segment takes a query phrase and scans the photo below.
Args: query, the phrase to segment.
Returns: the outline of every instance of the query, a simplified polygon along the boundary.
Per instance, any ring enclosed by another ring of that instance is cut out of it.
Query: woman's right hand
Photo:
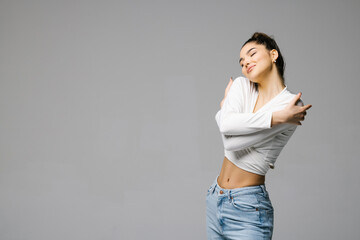
[[[299,125],[302,125],[300,121],[302,121],[305,119],[306,111],[307,110],[313,106],[310,104],[303,106],[302,102],[298,102],[302,105],[301,106],[297,106],[297,104],[296,104],[300,98],[302,94],[301,92],[295,96],[291,101],[283,110],[279,111],[281,114],[283,120],[282,121],[283,123],[287,123]]]
[[[228,84],[225,90],[224,98],[223,99],[220,104],[220,108],[222,108],[223,105],[228,92],[230,89],[233,82],[233,80],[231,76]]]

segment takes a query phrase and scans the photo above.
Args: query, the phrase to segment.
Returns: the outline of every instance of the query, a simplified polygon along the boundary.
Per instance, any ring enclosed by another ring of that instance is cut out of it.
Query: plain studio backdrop
[[[295,94],[301,91],[304,104],[313,104],[306,117],[277,159],[276,167],[268,172],[266,182],[275,211],[274,236],[275,240],[334,239],[359,239],[360,160],[358,155],[359,145],[360,27],[360,1],[114,1],[0,1],[0,240],[79,240],[152,239],[161,240],[206,239],[205,216],[205,203],[206,191],[220,171],[224,155],[222,142],[215,118],[229,78],[241,76],[241,70],[238,62],[240,47],[256,31],[264,32],[275,38],[286,60],[285,79],[289,90]]]

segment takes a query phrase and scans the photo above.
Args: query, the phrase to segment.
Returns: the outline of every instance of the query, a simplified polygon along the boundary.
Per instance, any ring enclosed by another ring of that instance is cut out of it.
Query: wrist
[[[283,113],[282,111],[276,111],[278,112],[273,112],[272,115],[272,123],[273,127],[275,125],[281,124],[286,122],[286,118]]]

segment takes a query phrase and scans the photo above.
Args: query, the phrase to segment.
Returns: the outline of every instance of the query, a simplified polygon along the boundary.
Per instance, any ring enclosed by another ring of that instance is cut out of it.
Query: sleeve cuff
[[[268,128],[270,129],[271,127],[272,117],[272,113],[271,110],[268,114],[268,118],[267,127]]]

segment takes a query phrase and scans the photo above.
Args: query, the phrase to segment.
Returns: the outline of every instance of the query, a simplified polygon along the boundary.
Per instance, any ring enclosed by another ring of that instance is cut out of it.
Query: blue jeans
[[[264,184],[262,185],[253,186],[231,189],[224,189],[219,186],[217,181],[218,177],[217,176],[207,192],[206,201],[206,224],[207,238],[210,240],[226,239],[237,240],[272,240],[273,224],[273,207],[269,198],[269,196]]]

